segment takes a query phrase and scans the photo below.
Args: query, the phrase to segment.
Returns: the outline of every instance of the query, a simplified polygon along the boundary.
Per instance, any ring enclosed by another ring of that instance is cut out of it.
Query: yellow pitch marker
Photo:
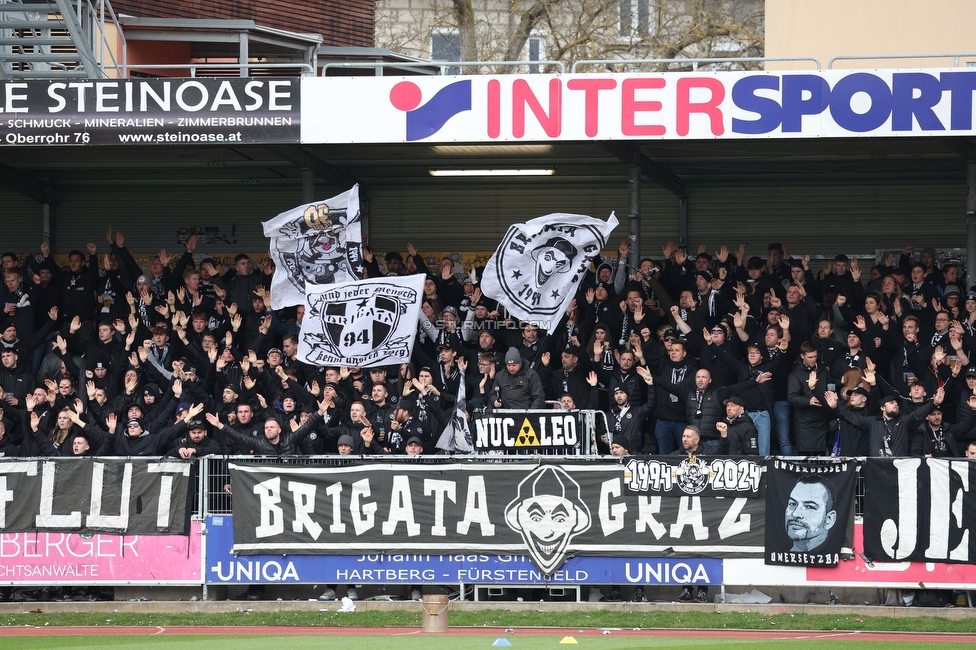
[[[558,643],[563,644],[578,644],[577,640],[574,637],[570,636],[566,636]]]

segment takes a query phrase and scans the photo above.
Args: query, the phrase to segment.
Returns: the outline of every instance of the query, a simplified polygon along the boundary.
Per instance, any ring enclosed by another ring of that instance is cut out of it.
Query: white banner
[[[298,357],[308,363],[320,366],[372,367],[409,362],[416,336],[425,275],[417,274],[399,277],[388,277],[340,283],[327,286],[306,284],[305,313],[300,334]]]
[[[271,308],[276,310],[288,306],[304,304],[306,284],[328,285],[339,282],[354,281],[363,277],[361,224],[360,219],[359,190],[357,183],[351,190],[326,200],[302,205],[280,214],[273,219],[263,223],[264,235],[271,238],[270,253],[276,265],[271,287]]]
[[[972,100],[976,71],[970,68],[916,70],[879,69],[863,70],[755,71],[430,76],[396,77],[303,77],[301,137],[302,143],[399,143],[404,142],[455,143],[774,138],[968,136],[975,134]]]
[[[607,237],[619,223],[612,212],[607,222],[587,216],[561,213],[555,213],[511,226],[493,256],[486,265],[481,284],[483,294],[496,300],[507,308],[512,315],[523,320],[558,319],[574,296],[593,258],[606,245]]]

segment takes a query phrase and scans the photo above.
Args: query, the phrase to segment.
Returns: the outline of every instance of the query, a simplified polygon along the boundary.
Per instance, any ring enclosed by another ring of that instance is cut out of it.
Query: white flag
[[[466,415],[466,383],[462,373],[455,409],[451,419],[436,443],[436,448],[449,452],[470,453],[472,449],[472,438]]]
[[[369,367],[403,363],[410,360],[418,326],[418,319],[426,275],[417,274],[399,277],[387,277],[332,284],[327,286],[306,284],[305,313],[299,337],[298,358],[313,365],[334,366]]]
[[[263,223],[264,234],[271,239],[270,252],[276,268],[271,287],[271,309],[275,309],[304,303],[306,284],[326,285],[363,278],[362,245],[358,183],[350,190],[327,200],[302,205],[280,214],[273,219]]]
[[[484,295],[494,299],[507,308],[511,314],[522,320],[549,319],[555,324],[574,296],[592,260],[605,246],[610,233],[619,223],[612,212],[607,222],[584,215],[556,213],[511,226],[484,270],[481,286]]]

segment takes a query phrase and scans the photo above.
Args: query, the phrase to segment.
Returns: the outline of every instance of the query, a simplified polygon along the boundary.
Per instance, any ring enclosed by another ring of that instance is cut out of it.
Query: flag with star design
[[[303,304],[306,292],[306,284],[326,285],[363,279],[364,273],[358,183],[352,189],[328,199],[302,205],[282,213],[270,220],[263,223],[264,235],[270,238],[270,253],[276,267],[271,286],[271,308],[276,310],[284,307]]]
[[[618,222],[613,212],[606,222],[589,216],[563,213],[554,213],[511,226],[484,270],[481,286],[484,295],[494,299],[507,308],[511,314],[522,320],[533,321],[548,320],[555,324],[574,296],[593,258],[605,247],[608,237]]]

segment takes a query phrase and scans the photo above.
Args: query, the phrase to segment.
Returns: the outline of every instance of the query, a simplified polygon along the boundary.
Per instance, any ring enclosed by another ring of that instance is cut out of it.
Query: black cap
[[[423,444],[420,438],[416,436],[413,436],[407,440],[406,445],[415,444],[419,444],[417,445],[423,446]]]
[[[206,430],[208,428],[206,420],[196,419],[189,422],[187,428],[189,430],[198,429],[202,429]]]
[[[971,366],[966,369],[965,373],[965,377],[976,377],[976,366]]]
[[[764,268],[765,264],[762,258],[758,256],[753,256],[748,259],[747,266],[747,270],[755,270]]]
[[[744,403],[740,397],[734,394],[724,401],[724,405],[732,404],[736,404],[736,405],[744,407]]]
[[[562,352],[581,358],[583,354],[581,350],[578,346],[569,345],[564,348]]]
[[[853,394],[859,394],[867,397],[870,395],[869,391],[862,386],[858,386],[850,392]]]
[[[706,281],[711,282],[714,278],[714,276],[710,270],[705,269],[703,270],[697,271],[695,275],[703,277]]]

